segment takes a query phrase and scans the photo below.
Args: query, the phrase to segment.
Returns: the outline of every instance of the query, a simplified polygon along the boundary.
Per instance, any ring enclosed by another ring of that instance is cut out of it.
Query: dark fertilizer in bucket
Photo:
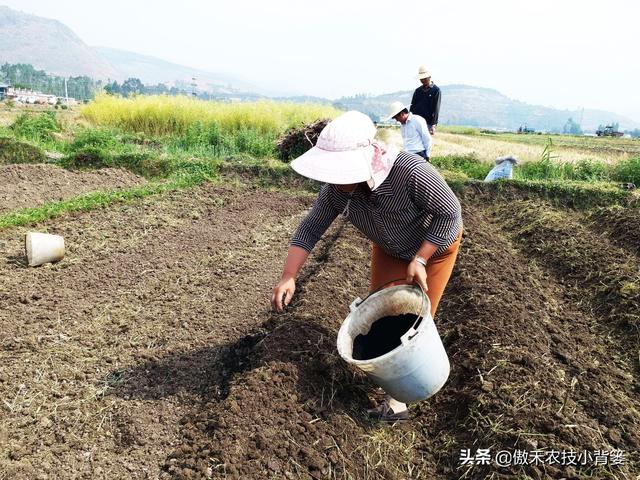
[[[425,292],[415,285],[396,285],[373,292],[363,300],[357,298],[350,304],[350,313],[345,319],[338,333],[337,344],[339,354],[345,361],[358,367],[376,384],[395,399],[405,403],[418,401],[428,398],[440,390],[448,378],[450,367],[447,355],[430,312],[430,302]]]
[[[393,350],[401,345],[401,338],[412,326],[416,321],[419,315],[409,313],[405,314],[383,317],[375,321],[366,335],[361,334],[356,336],[353,343],[353,350],[352,357],[357,360],[367,360],[379,357]]]

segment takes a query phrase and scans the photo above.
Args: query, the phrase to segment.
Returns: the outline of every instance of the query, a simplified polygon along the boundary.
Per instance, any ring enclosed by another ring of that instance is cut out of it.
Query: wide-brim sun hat
[[[374,148],[372,144],[376,133],[376,127],[368,116],[356,111],[350,111],[341,115],[326,125],[319,136],[316,145],[291,163],[292,168],[301,175],[322,182],[334,184],[350,184],[363,182],[369,180],[372,176],[370,164],[374,154]]]
[[[431,77],[431,75],[430,71],[427,70],[426,66],[420,66],[418,72],[417,79],[419,79],[419,80]]]
[[[402,103],[402,102],[397,101],[392,103],[389,107],[389,116],[385,120],[389,120],[393,118],[397,115],[404,110],[409,110],[407,106]]]

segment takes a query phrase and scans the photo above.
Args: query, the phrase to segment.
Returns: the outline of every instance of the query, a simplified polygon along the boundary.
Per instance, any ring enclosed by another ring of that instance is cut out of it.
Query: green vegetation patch
[[[52,133],[60,131],[60,127],[56,118],[55,112],[44,112],[36,115],[28,113],[23,113],[18,116],[10,127],[16,137],[38,142],[43,142],[53,140]]]
[[[463,190],[462,194],[468,196],[483,196],[488,203],[498,198],[513,200],[542,198],[547,199],[554,205],[580,209],[602,206],[617,205],[629,206],[639,204],[640,198],[637,193],[619,188],[617,185],[609,183],[591,183],[571,181],[534,181],[512,180],[501,180],[490,182],[483,182],[472,180],[467,183],[467,187]]]
[[[481,133],[480,129],[474,127],[462,126],[439,126],[437,130],[446,133],[465,135],[478,135]]]
[[[46,161],[46,157],[44,151],[40,148],[29,143],[17,140],[17,139],[6,137],[0,137],[0,164],[36,163],[42,163]]]
[[[177,170],[172,160],[166,156],[160,156],[157,154],[141,151],[131,151],[119,153],[113,153],[106,149],[95,147],[85,147],[64,158],[61,162],[62,166],[69,169],[93,169],[111,167],[119,167],[128,169],[134,173],[148,178],[159,177],[165,177]]]
[[[630,158],[619,162],[611,168],[612,172],[611,175],[613,180],[621,182],[632,182],[636,187],[640,187],[640,156],[634,158]]]
[[[610,165],[603,162],[592,160],[582,160],[574,163],[568,162],[559,162],[552,159],[542,159],[538,161],[524,163],[514,168],[514,178],[526,180],[558,180],[592,182],[611,182],[632,183],[640,187],[640,156],[621,161],[614,165]]]
[[[432,164],[441,170],[447,170],[455,172],[459,172],[470,178],[481,180],[483,180],[493,167],[491,163],[481,161],[472,155],[468,155],[464,156],[454,156],[434,157],[430,159]]]
[[[77,131],[73,140],[64,147],[67,154],[59,165],[71,169],[92,169],[110,167],[121,167],[148,178],[159,177],[166,177],[175,171],[171,157],[163,152],[158,152],[156,148],[149,147],[136,136],[122,133],[115,129],[85,128]]]
[[[611,181],[611,170],[610,166],[602,162],[591,160],[582,160],[575,163],[563,162],[559,162],[552,159],[542,159],[538,161],[528,162],[517,166],[514,170],[514,177],[519,179],[530,180],[565,180],[590,182],[607,181]]]
[[[121,135],[117,131],[109,129],[100,129],[87,128],[76,130],[73,141],[67,146],[67,150],[72,153],[80,151],[87,148],[92,148],[107,149],[112,151],[119,150],[122,145],[122,140]]]
[[[167,148],[169,152],[177,154],[187,152],[200,156],[220,158],[240,153],[245,153],[260,158],[267,158],[273,156],[275,146],[276,136],[271,133],[264,133],[252,128],[242,128],[233,132],[225,132],[215,123],[207,125],[200,121],[189,126],[183,134],[167,139]]]

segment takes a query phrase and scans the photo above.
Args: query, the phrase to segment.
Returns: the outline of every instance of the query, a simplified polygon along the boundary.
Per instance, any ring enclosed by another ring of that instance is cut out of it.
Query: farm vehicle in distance
[[[523,125],[522,125],[518,128],[517,133],[522,134],[524,134],[535,133],[535,129],[529,127],[525,124]]]
[[[597,136],[602,137],[600,136],[608,137],[606,136],[615,137],[621,137],[625,134],[624,133],[619,131],[612,125],[608,125],[603,128],[599,129],[595,132]]]

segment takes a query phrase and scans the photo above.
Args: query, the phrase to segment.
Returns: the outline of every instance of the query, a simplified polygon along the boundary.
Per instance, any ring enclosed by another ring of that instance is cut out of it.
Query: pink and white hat
[[[375,155],[374,139],[376,132],[376,127],[368,116],[356,111],[350,111],[341,115],[329,123],[322,131],[315,146],[291,163],[292,168],[301,175],[319,181],[334,184],[351,184],[367,181],[372,178],[371,162]]]

